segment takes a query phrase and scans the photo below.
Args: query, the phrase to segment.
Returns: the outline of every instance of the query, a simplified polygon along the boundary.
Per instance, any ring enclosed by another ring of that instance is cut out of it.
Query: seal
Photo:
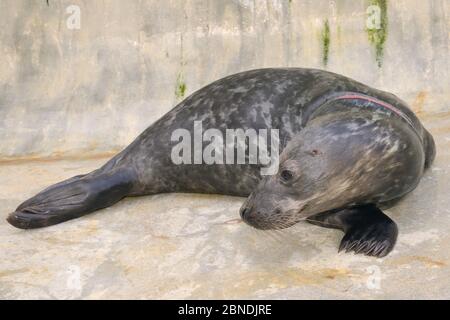
[[[304,220],[323,227],[340,229],[345,233],[339,249],[381,257],[389,253],[394,246],[397,236],[397,226],[381,209],[388,208],[415,188],[435,157],[435,145],[432,137],[404,102],[392,94],[375,89],[341,75],[321,70],[297,68],[270,68],[247,71],[217,80],[189,96],[148,128],[129,145],[100,168],[87,174],[77,176],[51,186],[21,204],[7,219],[15,227],[26,229],[53,225],[112,205],[125,197],[171,192],[212,193],[248,197],[240,211],[241,218],[248,224],[258,229],[282,229]],[[279,130],[280,151],[278,171],[274,174],[265,176],[261,174],[262,163],[217,164],[191,163],[175,164],[171,157],[173,132],[179,128],[194,134],[194,121],[200,121],[205,129],[212,128],[224,132],[230,128]]]

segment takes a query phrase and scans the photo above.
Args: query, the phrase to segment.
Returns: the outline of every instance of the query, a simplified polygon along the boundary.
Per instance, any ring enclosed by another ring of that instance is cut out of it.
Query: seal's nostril
[[[240,213],[241,217],[241,218],[245,218],[246,214],[247,216],[250,211],[249,208],[244,208],[243,211],[242,209]]]

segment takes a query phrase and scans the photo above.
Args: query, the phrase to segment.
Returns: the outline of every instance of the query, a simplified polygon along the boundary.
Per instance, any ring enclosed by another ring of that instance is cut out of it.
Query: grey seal
[[[26,229],[53,225],[112,205],[125,197],[172,192],[212,193],[248,197],[240,211],[241,218],[251,226],[261,229],[279,229],[288,227],[300,221],[306,221],[323,227],[340,229],[345,233],[339,249],[381,257],[389,253],[394,246],[397,236],[397,225],[380,209],[388,208],[417,186],[426,168],[430,166],[435,156],[435,145],[432,137],[405,103],[395,95],[375,89],[344,76],[322,70],[298,68],[268,68],[243,72],[222,78],[193,93],[148,128],[129,145],[100,168],[92,172],[74,177],[51,186],[21,204],[7,219],[14,227]],[[261,176],[261,163],[221,164],[174,164],[171,158],[171,135],[177,128],[193,132],[193,121],[201,121],[205,129],[214,128],[224,133],[227,128],[258,129],[278,129],[280,145],[279,169],[275,175]]]

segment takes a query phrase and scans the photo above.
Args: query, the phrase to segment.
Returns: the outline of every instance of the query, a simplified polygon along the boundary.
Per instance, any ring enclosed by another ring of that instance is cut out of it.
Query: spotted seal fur
[[[384,256],[393,248],[397,235],[397,226],[380,208],[389,207],[416,187],[425,169],[429,167],[435,157],[435,147],[432,137],[404,102],[392,94],[375,89],[343,76],[322,70],[295,68],[271,68],[247,71],[229,76],[211,83],[188,97],[148,128],[127,147],[100,168],[87,174],[77,176],[51,186],[20,205],[7,219],[15,227],[27,229],[53,225],[112,205],[125,197],[171,192],[187,192],[212,193],[248,197],[240,211],[243,220],[254,227],[262,229],[285,228],[303,220],[325,227],[340,229],[345,233],[339,249],[376,256]],[[261,176],[261,164],[174,164],[171,158],[171,133],[180,128],[193,132],[193,121],[201,121],[204,128],[215,128],[223,132],[228,128],[257,129],[279,129],[281,153],[278,172],[270,176]]]

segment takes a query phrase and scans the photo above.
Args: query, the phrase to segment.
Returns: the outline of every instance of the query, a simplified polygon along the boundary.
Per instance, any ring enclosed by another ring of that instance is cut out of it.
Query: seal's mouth
[[[250,220],[243,219],[244,222],[250,226],[256,229],[261,230],[279,230],[288,228],[298,223],[294,221],[290,222],[271,221],[263,220],[265,221],[259,220]]]
[[[299,217],[299,214],[308,206],[306,205],[302,206],[299,210],[289,210],[283,213],[279,209],[275,209],[274,212],[268,213],[261,212],[256,210],[252,207],[246,206],[244,205],[240,211],[240,215],[243,221],[247,224],[254,228],[261,230],[276,230],[285,229],[290,227],[306,219],[306,217]]]

